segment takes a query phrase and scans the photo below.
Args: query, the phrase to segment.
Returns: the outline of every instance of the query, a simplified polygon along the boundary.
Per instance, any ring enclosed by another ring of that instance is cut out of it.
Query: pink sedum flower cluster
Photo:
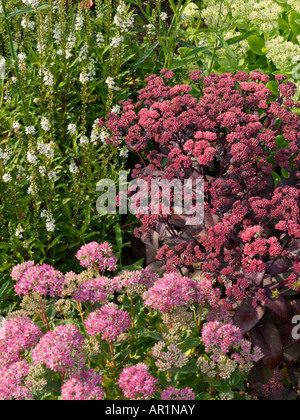
[[[143,363],[138,363],[137,365],[130,367],[125,368],[121,373],[118,382],[119,386],[122,390],[126,398],[133,400],[148,400],[154,394],[157,389],[156,385],[158,381],[152,377],[149,371],[150,370],[149,366]]]
[[[240,365],[241,370],[245,369],[254,362],[257,362],[262,359],[263,355],[260,349],[256,345],[252,352],[252,347],[251,342],[244,339],[241,329],[232,324],[224,323],[217,321],[213,322],[209,322],[205,324],[202,330],[202,340],[205,346],[205,352],[212,355],[212,360],[215,362],[219,362],[222,355],[230,355],[232,359]]]
[[[93,370],[89,369],[90,370],[82,371],[75,375],[67,381],[64,384],[61,389],[62,400],[75,400],[79,401],[96,400],[103,400],[104,396],[104,390],[102,386],[102,376],[98,373]]]
[[[0,400],[8,401],[13,400],[27,400],[32,398],[32,394],[26,385],[26,378],[29,370],[29,366],[26,361],[22,360],[12,364],[5,368],[0,366]]]
[[[27,317],[18,316],[5,321],[1,327],[0,332],[0,367],[6,367],[13,363],[19,362],[23,353],[37,345],[42,335],[42,330]]]
[[[161,399],[164,400],[194,400],[196,399],[196,395],[192,389],[188,387],[180,390],[173,387],[168,387],[167,389],[161,392]]]
[[[117,268],[117,257],[113,254],[112,247],[109,243],[105,243],[99,244],[96,242],[92,242],[84,246],[83,245],[77,253],[76,257],[80,262],[83,267],[90,268],[96,268],[102,273],[106,271],[115,271]]]
[[[35,364],[44,365],[53,371],[63,374],[67,373],[69,375],[73,372],[77,372],[82,369],[85,364],[85,358],[83,354],[84,337],[78,329],[73,325],[62,325],[57,327],[52,331],[48,331],[41,339],[39,343],[32,352],[32,359]]]
[[[115,286],[116,290],[124,290],[127,294],[131,295],[141,294],[153,286],[157,282],[159,278],[157,274],[153,273],[148,270],[131,271],[125,270],[113,279]]]
[[[89,335],[95,336],[99,335],[102,339],[107,341],[110,343],[115,342],[117,338],[129,328],[130,328],[132,322],[129,314],[125,311],[119,310],[117,305],[111,303],[104,306],[99,310],[97,310],[89,314],[87,319],[85,322],[85,326],[86,330]]]
[[[217,289],[213,289],[212,283],[206,279],[202,279],[198,281],[183,277],[175,273],[171,273],[166,275],[155,283],[153,287],[143,294],[143,297],[145,305],[165,313],[169,312],[179,307],[188,307],[195,303],[203,305],[207,302],[214,305],[218,300],[219,296],[219,292]]]
[[[88,301],[92,303],[106,303],[108,296],[106,285],[108,279],[104,277],[99,277],[101,278],[91,279],[79,286],[73,294],[73,299],[79,302],[86,302]]]
[[[64,279],[64,275],[60,271],[56,270],[51,266],[46,264],[40,265],[36,265],[31,261],[28,262],[18,265],[12,270],[11,276],[16,282],[15,287],[15,291],[18,296],[31,294],[29,292],[35,292],[41,295],[47,295],[52,297],[61,296]]]

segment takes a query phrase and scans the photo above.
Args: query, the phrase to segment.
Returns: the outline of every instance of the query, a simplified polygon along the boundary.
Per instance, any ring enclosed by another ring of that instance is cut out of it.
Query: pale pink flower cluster
[[[219,292],[213,288],[211,281],[204,278],[198,281],[185,277],[183,277],[175,273],[171,273],[166,275],[162,278],[155,282],[152,288],[151,288],[143,294],[145,305],[165,313],[169,312],[179,307],[188,307],[195,303],[203,305],[207,302],[208,304],[212,305],[216,304],[219,298]]]
[[[176,389],[173,387],[168,387],[167,389],[161,392],[161,399],[164,400],[194,400],[196,399],[196,395],[192,389],[187,387],[181,390]]]
[[[46,264],[40,265],[34,265],[34,262],[28,260],[28,262],[18,265],[11,271],[11,276],[16,282],[15,287],[15,291],[18,296],[23,295],[28,295],[33,291],[41,295],[48,295],[52,297],[60,296],[64,281],[64,275],[60,271],[56,270],[51,266]]]
[[[239,370],[243,372],[247,372],[251,370],[254,362],[258,362],[263,356],[260,348],[256,346],[252,349],[252,345],[250,341],[244,339],[242,332],[240,329],[232,324],[227,324],[216,321],[214,322],[210,322],[205,325],[202,330],[202,340],[205,345],[205,353],[212,353],[212,361],[216,363],[220,363],[226,355],[230,355],[230,359],[233,365],[238,366]],[[228,364],[228,361],[224,361]]]
[[[81,333],[74,325],[62,325],[57,327],[52,331],[47,332],[41,339],[39,343],[32,352],[32,359],[34,364],[45,365],[55,372],[64,373],[75,373],[82,369],[85,364],[85,358],[83,354],[83,348],[85,340],[84,336]]]
[[[27,261],[25,262],[17,265],[12,269],[11,274],[12,279],[17,282],[17,281],[21,280],[21,279],[28,268],[32,267],[36,264],[35,263],[34,261]]]
[[[76,400],[80,401],[95,400],[103,400],[104,396],[104,390],[102,386],[102,376],[98,373],[91,369],[89,369],[76,374],[71,378],[62,386],[61,391],[62,400]]]
[[[27,400],[32,398],[32,394],[28,388],[25,384],[26,378],[29,370],[29,366],[26,361],[22,360],[12,364],[5,368],[0,366],[0,400],[8,401],[11,400]]]
[[[205,349],[206,353],[211,353],[220,352],[224,354],[228,353],[231,348],[239,347],[243,339],[243,335],[241,330],[237,327],[231,324],[227,324],[216,321],[205,324],[202,330],[202,339],[205,345]]]
[[[100,277],[100,278],[88,280],[77,288],[77,289],[73,294],[73,299],[79,302],[86,302],[88,301],[94,304],[96,303],[106,303],[108,297],[106,288],[107,280],[105,277]]]
[[[39,341],[42,335],[42,330],[29,319],[31,318],[19,316],[5,321],[1,328],[0,345],[0,367],[6,367],[13,363],[20,361],[24,352],[34,347]]]
[[[145,270],[133,271],[128,271],[126,270],[122,272],[112,280],[114,281],[116,290],[120,291],[123,290],[130,295],[141,294],[146,291],[154,285],[159,279],[158,275],[153,273],[148,270],[144,269]]]
[[[177,345],[173,344],[166,346],[165,342],[160,341],[153,347],[151,352],[153,357],[157,359],[155,363],[158,368],[161,372],[169,370],[173,368],[181,368],[188,363],[188,358],[185,353],[182,352]]]
[[[109,243],[105,243],[99,244],[96,242],[92,242],[84,246],[83,245],[77,253],[76,257],[80,262],[83,267],[90,268],[97,268],[100,272],[109,271],[115,271],[117,268],[117,257],[113,254],[112,247]]]
[[[87,319],[85,323],[86,332],[90,335],[95,336],[99,335],[102,339],[107,341],[110,343],[114,341],[131,326],[132,321],[129,315],[126,311],[118,310],[118,306],[112,303],[103,306],[100,310],[97,310],[89,314]]]
[[[125,368],[121,373],[119,378],[118,383],[120,387],[123,391],[125,397],[132,400],[149,400],[154,393],[157,389],[156,384],[158,380],[152,377],[149,371],[149,366],[143,363],[138,363],[137,365],[130,367]]]

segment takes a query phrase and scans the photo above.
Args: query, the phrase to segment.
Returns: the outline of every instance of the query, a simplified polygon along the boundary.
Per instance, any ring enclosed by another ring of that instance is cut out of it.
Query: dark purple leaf
[[[274,262],[268,262],[267,264],[268,270],[267,268],[267,273],[273,276],[279,275],[280,274],[286,271],[290,266],[291,265],[286,262],[281,260],[278,260],[273,263]]]
[[[268,300],[266,305],[268,309],[275,313],[280,320],[281,322],[286,323],[288,319],[289,309],[288,305],[285,300],[282,296],[280,296],[276,299],[270,299]]]
[[[254,285],[259,286],[260,286],[263,280],[265,272],[261,272],[259,273],[245,274],[244,277],[245,277],[251,281]]]
[[[235,314],[234,318],[234,322],[236,326],[237,326],[245,333],[249,331],[256,326],[263,316],[265,312],[265,309],[261,307],[254,308],[250,300],[244,300],[238,308]]]
[[[261,325],[251,330],[250,334],[253,344],[259,347],[262,351],[264,355],[263,361],[268,367],[275,368],[279,364],[282,359],[283,355],[283,345],[281,337],[277,328],[274,324],[268,323],[269,324]]]
[[[286,360],[288,362],[295,362],[299,359],[300,355],[300,343],[296,343],[289,347],[285,350],[283,356],[285,361]]]

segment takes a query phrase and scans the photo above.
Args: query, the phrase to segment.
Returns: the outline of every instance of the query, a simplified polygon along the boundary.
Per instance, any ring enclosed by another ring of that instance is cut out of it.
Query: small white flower
[[[41,166],[40,168],[39,166],[39,173],[42,174],[40,175],[44,177],[46,174],[47,170],[45,166]]]
[[[105,41],[104,37],[102,33],[98,33],[96,36],[97,44],[100,45],[98,44],[103,44]]]
[[[116,105],[112,108],[111,113],[114,113],[119,114],[121,110],[121,107],[118,105]]]
[[[20,129],[20,124],[18,122],[14,122],[16,123],[13,123],[13,128],[16,132],[17,131]]]
[[[48,176],[49,180],[53,180],[56,181],[57,179],[57,175],[55,171],[52,170],[48,172]]]
[[[28,162],[32,164],[36,164],[37,162],[37,158],[35,154],[29,151],[27,153],[27,158]]]
[[[25,133],[28,135],[35,135],[35,127],[31,126],[25,128]]]
[[[127,148],[128,147],[123,147],[120,151],[120,156],[126,158],[128,157],[129,152]]]
[[[69,124],[68,127],[68,131],[69,131],[71,135],[76,135],[77,133],[77,128],[75,124]]]
[[[77,174],[79,172],[79,168],[77,166],[74,161],[70,164],[69,169],[69,171],[73,174]]]
[[[87,136],[83,135],[84,136],[81,136],[79,140],[80,144],[88,144],[89,142],[89,140]]]
[[[13,180],[12,179],[12,178],[10,174],[4,174],[3,179],[4,182],[7,183]]]
[[[168,16],[167,17],[167,13],[163,12],[162,12],[160,16],[161,20],[164,21],[166,20]]]
[[[41,120],[40,124],[41,124],[42,129],[47,132],[50,131],[50,127],[51,128],[49,120],[45,117],[42,117]]]
[[[155,26],[153,24],[149,24],[147,25],[146,26],[146,30],[148,35],[155,35],[156,31],[155,33]]]
[[[22,239],[23,237],[23,235],[22,235],[24,231],[22,227],[22,226],[19,225],[16,230],[15,235],[17,238]]]

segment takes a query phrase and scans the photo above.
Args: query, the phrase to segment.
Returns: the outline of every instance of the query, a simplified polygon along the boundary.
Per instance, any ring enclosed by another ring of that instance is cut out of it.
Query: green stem
[[[111,343],[109,343],[110,353],[111,353],[112,363],[115,370],[116,368],[116,363],[114,359],[114,353],[113,344]]]
[[[5,22],[8,34],[10,47],[11,55],[12,59],[14,63],[15,71],[17,79],[21,97],[24,115],[26,126],[28,126],[27,108],[23,91],[22,86],[19,70],[19,68],[18,57],[16,56],[13,44],[12,35],[8,18],[5,2],[5,0],[1,0],[1,1],[4,17]]]

